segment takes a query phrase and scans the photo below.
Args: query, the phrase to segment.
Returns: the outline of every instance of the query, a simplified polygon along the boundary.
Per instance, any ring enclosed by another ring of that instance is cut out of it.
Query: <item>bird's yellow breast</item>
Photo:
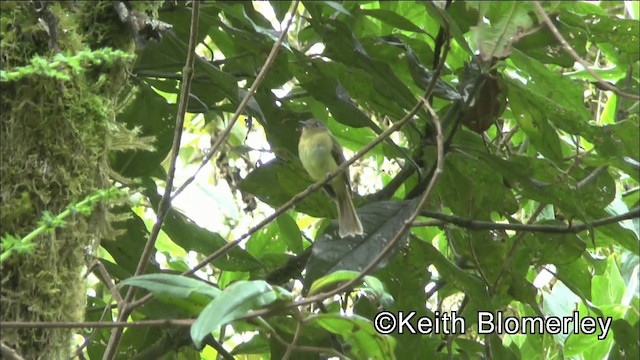
[[[338,167],[332,155],[333,141],[332,137],[325,131],[316,131],[308,129],[303,132],[299,144],[299,153],[300,159],[304,167],[313,179],[317,181],[325,177],[327,173],[334,171]]]

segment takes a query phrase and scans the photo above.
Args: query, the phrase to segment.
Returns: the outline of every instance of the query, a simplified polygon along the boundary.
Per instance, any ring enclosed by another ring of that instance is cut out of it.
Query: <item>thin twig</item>
[[[282,358],[284,359],[282,360],[288,360],[290,357],[292,352],[293,352],[297,345],[296,344],[298,340],[300,333],[301,332],[303,323],[300,319],[297,319],[297,324],[295,332],[292,340],[290,344],[287,344],[287,349],[285,353]]]
[[[640,100],[640,96],[627,93],[612,85],[606,81],[592,69],[590,64],[579,56],[576,51],[572,48],[555,26],[538,1],[533,1],[536,10],[549,29],[559,42],[564,50],[577,62],[581,64],[590,75],[605,89],[611,91],[620,96],[631,99]]]
[[[183,75],[176,119],[176,126],[172,146],[172,152],[168,171],[165,183],[165,188],[164,193],[159,203],[157,213],[157,217],[137,266],[134,276],[136,276],[144,273],[155,248],[155,243],[160,232],[164,220],[171,206],[171,202],[170,198],[175,176],[177,160],[179,154],[185,116],[189,98],[191,82],[194,70],[194,64],[196,55],[195,50],[197,44],[197,40],[199,13],[200,1],[193,1],[189,41],[185,65],[182,71]],[[110,338],[102,359],[111,359],[115,358],[120,340],[123,332],[123,328],[117,328],[112,331]],[[130,287],[126,293],[121,311],[118,314],[118,321],[125,321],[129,316],[132,310],[128,306],[134,296],[137,289],[136,287]]]
[[[596,220],[588,223],[573,223],[565,225],[541,225],[514,223],[499,223],[464,219],[456,216],[449,215],[423,210],[421,216],[437,219],[436,221],[426,221],[414,222],[413,227],[440,226],[447,224],[452,224],[462,228],[473,230],[508,230],[524,232],[533,232],[558,234],[569,233],[578,233],[586,230],[603,226],[635,218],[640,217],[640,208],[635,208],[626,213]],[[532,216],[531,219],[536,219]]]
[[[313,353],[326,354],[342,359],[348,360],[350,359],[335,349],[329,348],[316,347],[308,346],[298,346],[293,343],[296,341],[289,343],[278,334],[265,320],[260,321],[267,329],[273,338],[288,349],[286,355],[290,349],[301,352],[309,352]],[[299,327],[295,330],[298,331]],[[295,340],[295,334],[294,337]]]
[[[41,329],[56,329],[99,328],[118,328],[122,329],[127,328],[174,327],[185,327],[190,326],[194,323],[196,319],[192,319],[171,319],[149,320],[145,320],[130,322],[125,321],[107,322],[94,321],[84,322],[22,322],[18,321],[0,322],[0,327],[4,328],[21,329],[32,329],[36,328]]]

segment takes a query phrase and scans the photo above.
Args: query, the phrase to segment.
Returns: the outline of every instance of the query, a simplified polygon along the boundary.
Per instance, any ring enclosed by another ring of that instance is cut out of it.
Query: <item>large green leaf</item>
[[[220,294],[220,290],[200,280],[195,279],[179,275],[167,274],[146,274],[123,280],[120,284],[145,288],[156,295],[177,297],[184,298],[188,298],[194,293],[202,294],[210,298],[215,298]]]
[[[416,311],[415,318],[431,315],[432,320],[434,315],[424,306],[427,300],[424,290],[431,279],[431,274],[424,263],[424,253],[430,248],[424,241],[412,241],[409,246],[392,259],[386,267],[377,272],[376,276],[384,283],[389,293],[394,295],[394,304],[390,307],[385,307],[385,310],[396,312],[410,309]],[[440,343],[439,338],[427,336],[417,336],[407,332],[401,334],[394,334],[397,344],[395,351],[396,358],[405,359],[414,357],[418,353],[435,353]]]
[[[390,201],[369,204],[362,207],[357,210],[365,231],[363,236],[340,238],[337,233],[338,231],[335,220],[325,234],[316,239],[313,246],[313,252],[306,269],[307,273],[304,282],[306,290],[317,279],[326,274],[339,270],[348,270],[361,271],[375,258],[400,229],[406,220],[415,209],[416,201],[395,202]],[[389,259],[381,263],[378,267],[384,267]]]
[[[379,359],[395,359],[394,353],[395,343],[393,337],[382,335],[374,330],[373,324],[369,321],[356,315],[348,317],[344,317],[338,314],[321,314],[311,317],[308,321],[308,326],[320,327],[343,338],[350,346],[350,351],[356,358]]]
[[[228,244],[227,240],[217,233],[212,232],[194,223],[185,215],[173,208],[168,210],[162,229],[171,239],[175,243],[187,251],[196,251],[201,254],[209,255]],[[225,256],[221,256],[215,259],[212,264],[219,269],[231,271],[248,271],[260,268],[262,264],[243,249],[237,246],[235,246],[227,251]],[[145,193],[149,198],[152,204],[157,207],[160,197],[153,182],[147,179],[144,184],[147,186]]]
[[[518,50],[514,50],[509,58],[517,68],[518,74],[526,80],[526,85],[514,75],[514,79],[506,79],[509,89],[509,94],[516,91],[523,98],[527,100],[531,107],[535,107],[537,116],[541,116],[547,119],[557,128],[564,130],[572,134],[579,134],[588,133],[588,126],[587,122],[591,117],[583,103],[583,87],[577,82],[569,79],[556,72],[549,70],[540,62],[527,56]]]
[[[277,158],[253,170],[240,184],[241,189],[254,195],[264,202],[274,207],[279,207],[288,201],[294,196],[308,188],[313,183],[299,161],[285,161]],[[328,196],[327,196],[320,191],[315,193],[296,205],[297,211],[303,212],[316,217],[334,217],[336,213],[335,206]]]
[[[196,320],[191,328],[191,336],[197,348],[201,348],[203,339],[212,332],[218,330],[220,326],[231,322],[245,315],[248,311],[256,309],[274,302],[277,298],[276,293],[270,285],[263,281],[238,281],[228,287],[217,297],[209,303]]]
[[[118,121],[126,124],[129,129],[140,128],[140,136],[152,137],[155,141],[153,143],[154,151],[147,151],[142,150],[121,152],[116,153],[112,168],[123,176],[134,177],[148,175],[155,171],[171,149],[177,108],[174,104],[168,104],[166,100],[154,91],[150,85],[142,83],[134,101],[128,105],[118,117]]]
[[[481,57],[486,63],[495,58],[504,58],[510,54],[513,44],[521,33],[525,32],[533,26],[533,22],[528,13],[532,5],[525,2],[478,2],[479,12],[480,16],[486,17],[490,23],[479,21],[479,25],[471,28],[471,33]]]

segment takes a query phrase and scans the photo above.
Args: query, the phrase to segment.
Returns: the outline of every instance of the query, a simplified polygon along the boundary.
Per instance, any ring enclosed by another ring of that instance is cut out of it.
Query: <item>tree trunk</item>
[[[38,227],[45,211],[56,216],[70,204],[81,200],[98,189],[109,188],[108,165],[109,139],[114,130],[118,93],[130,89],[126,79],[126,67],[130,65],[132,57],[109,53],[111,58],[98,64],[90,58],[107,47],[134,54],[133,38],[127,26],[121,22],[111,1],[95,2],[35,2],[3,2],[2,8],[1,68],[14,78],[9,80],[3,76],[0,105],[1,181],[1,233],[24,237]],[[23,253],[14,253],[3,263],[0,305],[2,321],[41,322],[62,321],[83,321],[86,297],[83,273],[94,249],[109,227],[103,209],[97,208],[90,217],[75,215],[66,219],[66,224],[36,238],[34,249]],[[1,340],[26,359],[65,359],[73,355],[72,331],[60,329],[2,329]],[[47,69],[32,66],[35,57],[41,57]],[[65,59],[79,60],[80,67],[73,68]]]

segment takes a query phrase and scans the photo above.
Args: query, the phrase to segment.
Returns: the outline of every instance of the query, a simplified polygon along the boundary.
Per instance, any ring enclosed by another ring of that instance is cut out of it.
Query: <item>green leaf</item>
[[[555,265],[569,264],[578,259],[586,249],[586,243],[579,238],[574,234],[530,234],[524,236],[524,242],[531,252],[537,256],[538,264],[557,264]],[[542,221],[535,224],[563,226],[565,224],[559,221]]]
[[[526,99],[530,105],[536,109],[534,113],[539,114],[550,121],[554,126],[573,134],[581,135],[589,132],[587,123],[591,116],[583,102],[583,88],[579,83],[550,70],[538,61],[527,56],[518,50],[514,50],[509,58],[517,66],[516,70],[522,78],[526,79],[526,85],[515,76],[511,79],[505,78],[509,89],[510,101],[512,92],[518,92],[522,98]]]
[[[245,246],[246,250],[255,257],[264,262],[267,256],[277,254],[284,254],[286,251],[286,244],[280,237],[279,225],[275,222],[272,222],[259,231],[258,231],[251,235]]]
[[[384,283],[387,290],[394,297],[394,305],[385,306],[385,310],[396,312],[411,309],[416,311],[416,318],[430,315],[427,308],[423,305],[427,302],[425,291],[416,291],[416,289],[425,289],[431,279],[431,274],[427,269],[425,262],[424,255],[432,246],[422,241],[411,241],[410,245],[391,260],[387,266],[376,273],[376,277]],[[398,344],[395,349],[395,354],[398,359],[409,359],[415,355],[415,348],[424,353],[431,351],[435,353],[440,343],[439,339],[427,336],[418,336],[405,332],[401,334],[393,334]]]
[[[457,21],[448,13],[440,8],[432,2],[421,2],[426,7],[428,12],[441,26],[445,26],[450,29],[452,35],[455,40],[464,51],[470,56],[474,56],[474,51],[470,47],[465,37],[463,31],[459,27]]]
[[[321,314],[309,318],[306,323],[311,327],[320,327],[343,338],[350,346],[350,352],[355,358],[362,359],[395,359],[394,353],[395,343],[394,339],[389,336],[382,335],[375,331],[372,323],[368,320],[356,315],[348,317],[344,317],[339,314]]]
[[[313,183],[304,169],[298,160],[285,161],[277,158],[253,170],[240,184],[240,189],[254,195],[264,202],[274,207],[279,207],[288,201],[297,194],[303,191]],[[334,217],[336,213],[335,205],[332,202],[326,195],[320,192],[317,192],[296,205],[296,210],[317,217]]]
[[[556,265],[556,270],[559,278],[561,278],[563,282],[568,283],[573,287],[579,289],[586,299],[591,301],[592,287],[592,275],[587,262],[583,256],[570,263]]]
[[[612,352],[618,355],[620,359],[624,358],[635,359],[639,357],[639,350],[640,340],[638,335],[640,327],[638,326],[640,323],[636,323],[636,326],[631,326],[626,320],[618,319],[613,321],[612,325],[613,335],[614,333],[615,346]]]
[[[351,16],[350,12],[343,7],[339,2],[335,1],[322,1],[322,3],[329,6],[330,7],[345,15]]]
[[[276,293],[270,285],[263,281],[238,281],[225,289],[220,295],[210,302],[193,324],[191,328],[191,336],[194,343],[197,348],[202,348],[202,340],[213,331],[217,330],[221,326],[231,322],[245,315],[248,311],[257,309],[275,301],[277,297]]]
[[[531,103],[527,93],[520,90],[524,86],[515,86],[509,88],[509,103],[520,127],[528,136],[531,142],[542,155],[558,163],[562,162],[563,156],[560,144],[560,140],[554,128],[549,124],[543,111],[537,107],[535,103]],[[512,85],[516,82],[510,82]]]
[[[143,251],[145,242],[149,235],[144,222],[139,216],[129,209],[119,208],[113,213],[127,218],[125,222],[116,222],[113,226],[119,233],[115,240],[107,241],[102,241],[100,245],[109,253],[115,263],[102,258],[101,260],[112,276],[122,280],[130,277],[135,273],[139,259]],[[147,272],[156,272],[159,270],[156,264],[150,263],[147,267]]]
[[[593,288],[592,292],[593,296],[593,302],[598,305],[620,304],[626,289],[626,285],[619,271],[617,256],[609,256],[607,263],[607,270],[601,275],[593,276]]]
[[[623,159],[627,158],[634,159],[637,161],[640,157],[640,147],[638,139],[639,137],[637,129],[640,127],[637,116],[624,121],[599,127],[592,127],[593,131],[586,137],[596,147],[599,156],[631,176],[635,181],[640,181],[640,177],[637,164],[636,167]]]
[[[284,17],[287,13],[292,1],[274,1],[269,3],[273,9],[277,19],[281,22],[284,20]]]
[[[307,296],[311,296],[332,287],[337,286],[343,283],[350,281],[358,276],[359,273],[355,271],[339,270],[318,279],[313,282],[307,295]],[[384,286],[378,279],[372,276],[365,276],[363,280],[364,287],[357,287],[365,293],[370,295],[378,301],[383,301],[390,305],[393,301],[393,298],[385,291]]]
[[[420,33],[425,33],[425,31],[408,20],[404,17],[398,14],[391,11],[380,9],[360,9],[358,13],[373,17],[385,22],[395,28],[411,32]]]
[[[514,47],[528,56],[545,64],[556,64],[565,68],[572,68],[575,62],[574,58],[564,50],[559,42],[550,30],[546,26],[541,29],[529,35],[523,37],[521,40],[514,44]],[[586,43],[588,39],[587,32],[582,28],[568,25],[561,21],[555,24],[555,25],[564,38],[575,51],[584,59],[587,52]],[[592,77],[588,75],[587,79],[592,81]]]
[[[133,277],[122,281],[121,284],[144,288],[156,295],[184,298],[188,298],[193,293],[197,293],[205,295],[211,298],[217,297],[221,291],[211,285],[199,280],[180,275],[164,274],[149,274]]]
[[[638,61],[639,51],[637,44],[639,40],[639,24],[637,20],[621,19],[601,13],[603,12],[586,14],[584,16],[578,15],[572,12],[573,8],[566,5],[562,10],[559,18],[564,22],[572,26],[580,27],[586,29],[589,35],[589,40],[598,44],[599,48],[604,52],[609,59],[622,68],[626,68],[630,64]]]
[[[280,234],[290,251],[296,254],[300,254],[303,250],[303,242],[301,233],[299,228],[295,221],[288,214],[284,213],[277,218],[276,221]]]
[[[433,71],[429,70],[422,65],[416,55],[410,47],[406,45],[406,56],[410,71],[414,81],[422,90],[426,90],[433,80]],[[462,97],[457,90],[447,83],[438,78],[433,91],[434,95],[447,100],[457,100],[462,99]]]
[[[481,57],[485,62],[489,62],[495,58],[504,58],[510,54],[513,44],[519,37],[522,32],[525,32],[533,26],[533,22],[527,13],[532,5],[521,2],[479,2],[479,7],[480,15],[489,19],[490,25],[481,21],[479,26],[471,27],[471,32]]]
[[[323,40],[326,45],[325,56],[329,57],[346,65],[361,69],[373,76],[372,86],[374,90],[391,101],[394,101],[405,109],[411,109],[415,104],[414,96],[404,83],[397,77],[388,64],[372,59],[366,52],[362,45],[359,41],[353,34],[346,24],[340,21],[334,20],[328,22],[323,28],[321,34]]]
[[[139,149],[135,151],[116,152],[114,163],[110,166],[122,176],[133,177],[148,175],[155,171],[171,150],[177,107],[173,104],[169,104],[162,96],[158,94],[147,84],[142,84],[133,102],[127,106],[123,112],[118,115],[117,121],[125,124],[130,129],[137,128],[141,130],[139,136],[154,137],[152,151]]]
[[[309,288],[314,281],[324,275],[340,270],[349,270],[360,271],[372,261],[401,228],[405,221],[415,209],[416,201],[395,202],[389,201],[369,204],[357,210],[365,232],[363,236],[340,238],[337,233],[337,222],[333,221],[326,233],[315,240],[312,255],[306,267],[307,274],[304,280],[305,290]],[[378,265],[378,268],[384,267],[388,259]]]
[[[162,229],[171,239],[175,243],[187,251],[197,251],[198,253],[208,255],[228,244],[228,242],[220,235],[199,226],[193,222],[185,215],[173,208],[168,211]],[[234,246],[225,255],[214,260],[212,264],[217,268],[222,270],[237,271],[248,271],[257,269],[263,267],[262,263],[238,246]],[[144,179],[144,185],[146,186],[145,195],[147,195],[156,209],[161,196],[157,192],[155,183],[149,179]]]

